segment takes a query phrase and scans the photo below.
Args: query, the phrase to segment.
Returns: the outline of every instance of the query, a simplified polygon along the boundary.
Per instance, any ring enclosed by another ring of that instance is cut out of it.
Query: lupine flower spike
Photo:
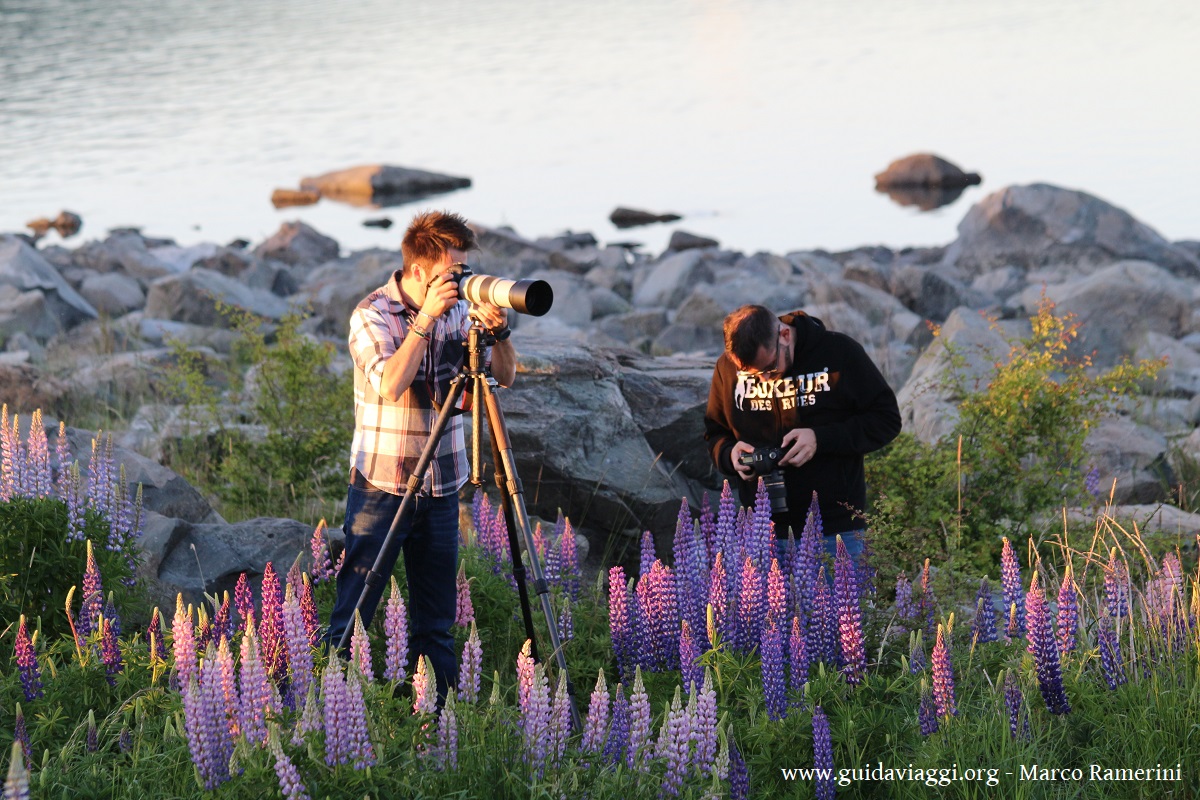
[[[405,605],[394,576],[391,579],[391,591],[385,610],[385,626],[386,650],[384,676],[388,681],[404,681],[406,673],[408,645],[407,638],[407,615]]]
[[[356,608],[354,616],[353,631],[351,642],[351,658],[366,681],[370,683],[374,681],[374,676],[370,648],[370,643],[360,615]]]
[[[1039,584],[1039,577],[1035,567],[1030,589],[1025,598],[1027,633],[1030,649],[1034,656],[1040,691],[1048,709],[1054,714],[1065,714],[1071,712],[1064,690],[1058,648],[1045,600],[1044,593]]]
[[[785,684],[785,671],[783,647],[783,635],[777,623],[771,617],[763,634],[760,648],[762,679],[767,713],[770,720],[777,721],[786,717],[787,703]]]
[[[938,717],[945,717],[957,714],[955,694],[954,676],[948,647],[945,642],[943,624],[938,624],[937,636],[932,655],[933,688],[934,700]]]
[[[14,741],[10,751],[10,761],[5,784],[4,800],[28,800],[30,793],[30,774],[25,765],[25,760],[20,742]]]
[[[1023,695],[1016,674],[1010,669],[1006,674],[1004,684],[1004,699],[1009,718],[1010,735],[1013,740],[1030,738],[1030,729],[1028,715],[1021,713],[1024,702]]]
[[[866,667],[866,658],[858,584],[853,561],[840,534],[837,538],[837,554],[835,566],[835,592],[837,605],[839,650],[842,672],[848,685],[857,685],[862,682]]]
[[[32,756],[31,744],[25,719],[21,705],[17,702],[14,723],[14,736],[16,743],[20,744],[23,750],[24,755],[28,758]]]
[[[986,643],[993,642],[997,639],[995,610],[989,583],[986,577],[981,580],[980,585],[976,598],[976,613],[972,627],[972,638],[975,643]]]
[[[594,689],[590,697],[589,706],[584,726],[583,736],[580,748],[584,753],[597,753],[602,749],[608,729],[610,706],[610,698],[608,688],[602,667],[598,673],[598,678]]]
[[[813,732],[814,766],[817,776],[815,782],[816,797],[820,800],[831,800],[835,795],[835,786],[832,774],[834,767],[830,726],[827,717],[819,705],[814,707],[812,722]]]
[[[927,737],[938,731],[939,727],[938,717],[935,702],[923,679],[918,714],[918,718],[921,735]]]
[[[1064,657],[1074,652],[1076,645],[1076,639],[1078,628],[1078,617],[1079,613],[1075,586],[1069,564],[1065,571],[1057,598],[1057,634],[1060,656]]]
[[[40,671],[35,648],[27,630],[26,618],[21,614],[16,638],[15,655],[23,691],[26,701],[32,701],[43,696],[43,687],[40,677]]]
[[[418,658],[417,668],[414,674],[412,685],[414,702],[413,707],[413,714],[436,714],[436,687],[433,669],[428,657],[423,655]]]
[[[471,598],[470,583],[465,573],[465,561],[460,566],[456,581],[457,590],[455,626],[466,627],[475,621],[475,614]]]
[[[269,746],[275,761],[274,766],[281,794],[287,800],[309,800],[306,787],[301,780],[298,770],[283,750],[279,740],[279,733],[276,727],[272,726],[269,738]]]
[[[459,673],[458,692],[458,699],[468,703],[474,703],[478,698],[481,687],[482,649],[481,643],[478,633],[476,623],[472,620],[470,628],[470,633],[464,645]]]
[[[1017,638],[1025,633],[1024,594],[1020,574],[1020,563],[1010,541],[1005,536],[1002,540],[1001,571],[1003,602],[1006,610],[1010,610],[1015,606],[1015,618],[1010,614],[1006,634],[1009,639]]]
[[[312,561],[311,575],[315,582],[321,583],[331,580],[334,576],[328,543],[326,538],[327,524],[323,517],[313,532],[310,544],[310,550]]]

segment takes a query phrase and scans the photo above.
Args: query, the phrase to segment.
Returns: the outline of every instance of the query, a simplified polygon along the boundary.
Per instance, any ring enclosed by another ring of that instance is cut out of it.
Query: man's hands
[[[506,310],[491,304],[477,303],[472,306],[471,315],[478,320],[483,327],[489,331],[496,332],[507,326],[507,317]]]
[[[457,283],[443,273],[434,277],[426,289],[426,295],[419,312],[432,319],[436,319],[442,316],[447,310],[455,305],[459,299]]]
[[[743,465],[740,460],[743,455],[754,452],[755,448],[743,441],[738,441],[733,447],[731,453],[731,457],[734,469],[743,479],[747,480],[751,479],[753,475],[753,471],[751,467],[747,465]]]
[[[817,443],[814,431],[810,428],[790,429],[783,438],[782,446],[785,450],[785,454],[780,460],[780,465],[799,467],[812,459],[817,449]]]

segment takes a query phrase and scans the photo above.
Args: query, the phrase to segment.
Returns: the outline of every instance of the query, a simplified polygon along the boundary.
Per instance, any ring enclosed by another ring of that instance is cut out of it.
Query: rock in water
[[[922,153],[908,156],[893,162],[882,172],[875,175],[877,191],[898,187],[921,187],[960,188],[981,183],[981,176],[976,173],[967,173],[947,160],[932,154]]]

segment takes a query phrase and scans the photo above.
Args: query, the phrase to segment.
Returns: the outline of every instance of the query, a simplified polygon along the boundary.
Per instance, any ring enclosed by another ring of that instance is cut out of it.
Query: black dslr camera
[[[785,452],[780,446],[763,446],[739,457],[740,464],[751,468],[753,474],[762,478],[766,488],[773,515],[786,514],[788,510],[786,491],[783,472],[778,465]]]

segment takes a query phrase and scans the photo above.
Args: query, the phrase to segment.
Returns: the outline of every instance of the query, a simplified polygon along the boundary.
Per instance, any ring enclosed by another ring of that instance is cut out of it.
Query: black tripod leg
[[[402,522],[410,512],[415,498],[420,488],[429,465],[437,449],[446,426],[455,409],[457,402],[463,391],[468,376],[460,373],[451,383],[447,397],[442,406],[425,446],[409,479],[399,508],[391,524],[375,561],[365,580],[365,584],[354,609],[364,618],[368,616],[362,613],[367,603],[367,598],[375,587],[379,587],[391,572],[398,557],[400,545],[396,538],[396,533]],[[343,632],[337,648],[341,651],[349,649],[354,627],[352,619]]]
[[[556,619],[551,604],[549,589],[537,554],[530,522],[523,498],[523,492],[517,472],[512,446],[498,401],[489,382],[481,381],[478,385],[483,394],[494,451],[497,455],[497,476],[504,475],[504,484],[501,489],[511,542],[514,534],[514,524],[521,531],[534,577],[534,583],[546,621],[552,648],[558,667],[565,677],[572,722],[575,730],[582,731],[582,725],[576,700],[575,688],[569,674]],[[513,547],[514,570],[520,549]],[[527,629],[532,631],[532,622],[528,620]]]

